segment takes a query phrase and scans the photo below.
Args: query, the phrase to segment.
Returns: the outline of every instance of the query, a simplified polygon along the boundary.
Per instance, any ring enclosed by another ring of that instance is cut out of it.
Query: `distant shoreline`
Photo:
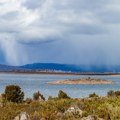
[[[90,76],[88,75],[92,76],[97,75],[103,76],[101,75],[107,75],[116,76],[120,76],[120,73],[96,73],[88,72],[90,73],[86,72],[82,73],[81,71],[81,73],[77,73],[76,71],[76,73],[72,72],[68,73],[69,72],[60,72],[62,73],[58,72],[0,72],[0,74],[31,74],[44,75],[83,75]]]
[[[0,74],[22,74],[35,75],[33,74],[38,75],[79,75],[92,76],[102,76],[106,75],[111,76],[120,76],[120,73],[99,73],[95,72],[97,73],[89,72],[83,72],[79,73],[75,72],[77,73],[72,72],[68,73],[70,72],[0,72]]]

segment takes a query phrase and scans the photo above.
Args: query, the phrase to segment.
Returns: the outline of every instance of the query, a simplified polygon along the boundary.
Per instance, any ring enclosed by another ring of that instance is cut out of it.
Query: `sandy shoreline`
[[[69,73],[51,73],[39,72],[41,73],[33,72],[0,72],[0,74],[11,74],[15,75],[13,74],[20,75],[79,75],[81,74]]]
[[[111,80],[104,80],[98,79],[88,78],[84,78],[84,79],[70,80],[61,80],[50,82],[48,83],[51,84],[115,84],[115,82]]]

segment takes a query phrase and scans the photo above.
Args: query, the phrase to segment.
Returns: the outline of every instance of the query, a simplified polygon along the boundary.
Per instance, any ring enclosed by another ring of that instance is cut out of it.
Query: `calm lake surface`
[[[49,97],[47,96],[57,96],[59,90],[64,90],[70,96],[74,98],[85,97],[86,97],[91,93],[95,92],[100,95],[103,96],[105,96],[109,90],[120,90],[120,76],[90,76],[92,78],[96,78],[112,80],[116,82],[116,84],[106,85],[54,85],[48,84],[48,82],[53,81],[59,80],[74,79],[90,77],[88,76],[79,76],[63,75],[31,75],[7,74],[0,74],[0,94],[4,92],[5,86],[12,84],[19,85],[21,87],[25,94],[25,97],[30,97],[32,98],[34,92],[39,91],[47,98]]]

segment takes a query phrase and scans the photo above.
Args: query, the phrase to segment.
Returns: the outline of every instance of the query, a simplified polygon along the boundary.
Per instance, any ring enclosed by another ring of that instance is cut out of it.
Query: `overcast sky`
[[[22,65],[22,64],[38,62],[43,63],[58,63],[79,64],[83,64],[90,65],[95,64],[102,65],[100,64],[111,65],[116,65],[120,64],[120,0],[0,0],[0,64]]]

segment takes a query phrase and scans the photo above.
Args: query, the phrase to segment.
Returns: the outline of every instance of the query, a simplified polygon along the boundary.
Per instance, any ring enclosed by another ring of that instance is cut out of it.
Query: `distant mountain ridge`
[[[21,70],[21,68],[14,66],[4,65],[0,64],[0,72],[7,72],[12,71]]]
[[[38,69],[45,70],[43,69],[52,70],[59,70],[67,72],[69,71],[74,72],[120,72],[120,66],[108,66],[110,67],[103,65],[99,66],[95,65],[80,65],[68,64],[64,64],[50,63],[32,63],[34,64],[29,64],[22,66],[19,67],[22,68],[35,70]]]
[[[20,66],[20,68],[25,68],[35,70],[35,69],[44,70],[50,70],[63,71],[67,71],[76,72],[81,71],[79,67],[78,69],[76,65],[73,65],[63,64],[49,63],[36,63],[32,64],[28,64],[23,66]]]
[[[27,71],[36,70],[44,70],[57,71],[72,72],[120,72],[120,66],[108,66],[110,67],[103,65],[99,66],[95,65],[79,65],[69,64],[65,64],[49,63],[34,63],[32,64],[28,64],[21,66],[14,66],[4,65],[0,65],[0,71],[3,72],[18,71],[22,71],[27,70],[25,71],[29,70]]]

